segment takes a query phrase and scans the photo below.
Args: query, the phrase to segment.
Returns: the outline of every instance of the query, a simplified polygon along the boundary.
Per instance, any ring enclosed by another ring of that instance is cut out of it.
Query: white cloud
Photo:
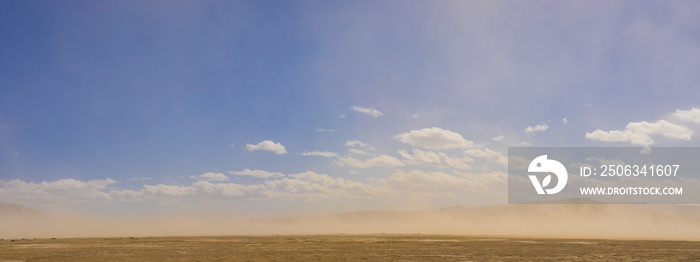
[[[444,168],[468,169],[472,168],[466,163],[474,160],[467,157],[463,158],[452,158],[443,153],[437,153],[429,151],[424,151],[416,149],[413,149],[413,156],[404,150],[397,151],[403,158],[403,162],[410,165],[426,165],[439,167]]]
[[[333,178],[327,175],[308,171],[303,173],[288,175],[293,178],[287,178],[271,181],[267,181],[265,185],[268,191],[268,198],[296,199],[313,200],[317,199],[338,198],[350,198],[395,195],[395,191],[383,187],[344,179],[339,177]]]
[[[506,138],[502,135],[498,135],[500,136],[493,137],[492,140],[495,141],[502,141]]]
[[[259,178],[267,178],[284,177],[284,174],[277,172],[270,172],[262,170],[255,170],[245,169],[242,171],[228,171],[229,174],[243,176],[249,176]]]
[[[352,148],[348,150],[350,154],[359,155],[368,155],[369,153],[359,149]]]
[[[144,185],[142,189],[143,194],[159,196],[165,196],[178,197],[192,195],[196,193],[195,188],[187,186],[177,186],[169,185],[159,184],[154,186],[148,185]]]
[[[655,134],[661,134],[666,137],[683,140],[690,140],[693,132],[686,127],[679,125],[671,123],[665,120],[660,120],[654,123],[644,122],[646,121],[638,122],[632,122],[627,125],[626,130],[637,133],[643,133],[652,135]]]
[[[275,143],[272,141],[268,140],[264,140],[256,145],[251,144],[247,144],[246,147],[248,151],[255,151],[260,150],[265,151],[269,151],[273,152],[278,155],[286,154],[287,152],[284,146],[279,143]]]
[[[127,190],[111,190],[107,193],[111,199],[122,201],[129,201],[131,202],[138,201],[142,200],[144,195],[141,191]]]
[[[529,164],[531,160],[527,160],[521,157],[515,156],[509,156],[507,159],[508,165],[514,169],[528,169]]]
[[[213,183],[209,181],[198,181],[189,186],[145,185],[140,192],[128,190],[110,192],[111,195],[126,198],[142,198],[146,196],[182,197],[205,196],[215,196],[238,199],[296,199],[309,201],[332,198],[355,198],[390,195],[395,195],[396,191],[383,187],[339,178],[333,178],[328,175],[308,171],[298,174],[291,174],[287,177],[273,180],[268,180],[260,184],[244,185],[233,183]]]
[[[354,106],[350,108],[357,112],[364,113],[376,118],[383,115],[383,113],[373,108],[366,108],[358,106]]]
[[[537,132],[541,132],[545,131],[550,127],[546,124],[539,124],[534,127],[530,126],[529,126],[523,131],[527,134],[533,134]]]
[[[521,142],[520,145],[525,146],[532,146],[532,143],[526,142]]]
[[[684,126],[671,123],[665,120],[660,120],[652,123],[644,121],[638,122],[629,122],[624,130],[617,130],[605,131],[598,129],[592,132],[584,134],[586,139],[597,140],[607,142],[629,142],[636,145],[647,146],[655,144],[655,142],[651,136],[658,134],[671,138],[687,141],[691,140],[693,131]]]
[[[562,124],[568,124],[568,120],[565,118],[562,119]]]
[[[427,193],[430,195],[451,195],[452,193],[473,192],[479,192],[490,189],[496,184],[501,184],[505,179],[505,174],[501,172],[496,172],[481,174],[465,174],[455,175],[442,172],[428,172],[420,170],[414,170],[408,172],[400,171],[393,174],[387,179],[379,179],[378,184],[391,188],[404,193]]]
[[[393,157],[383,154],[381,155],[370,159],[364,162],[370,166],[403,166],[403,163],[397,159]]]
[[[396,191],[379,185],[375,185],[344,179],[339,177],[333,178],[327,175],[308,171],[279,178],[283,174],[247,169],[240,172],[229,172],[240,174],[271,177],[263,174],[275,174],[271,176],[278,178],[271,180],[267,180],[258,184],[247,185],[209,180],[200,180],[188,185],[168,185],[164,184],[150,185],[145,185],[139,190],[120,190],[107,188],[118,181],[112,179],[84,181],[69,179],[38,183],[26,182],[17,179],[9,181],[0,181],[0,197],[3,201],[36,206],[71,203],[121,201],[136,202],[148,200],[171,199],[200,199],[208,197],[215,197],[245,199],[299,199],[308,201],[331,198],[358,198],[378,196],[397,195]]]
[[[243,185],[232,183],[217,183],[217,184],[201,181],[193,184],[193,187],[203,194],[237,198],[274,199],[292,199],[307,200],[307,201],[332,198],[357,198],[390,195],[396,195],[394,191],[383,187],[344,179],[339,177],[333,178],[324,174],[319,174],[309,171],[296,174],[290,174],[289,177],[273,180],[268,180],[263,183],[254,185]]]
[[[133,178],[129,178],[126,180],[133,181],[143,181],[150,180],[153,178],[149,177],[137,177]]]
[[[287,177],[266,181],[259,184],[245,185],[233,183],[215,183],[208,181],[198,181],[189,186],[168,186],[164,185],[150,186],[144,186],[141,192],[131,191],[113,192],[113,195],[127,196],[133,193],[136,197],[151,196],[180,197],[205,196],[215,196],[239,199],[296,199],[309,201],[332,198],[356,198],[391,195],[395,195],[396,191],[383,187],[339,178],[333,178],[328,175],[308,171],[297,174],[291,174]]]
[[[636,145],[645,145],[643,146],[653,145],[655,142],[648,134],[617,130],[605,131],[598,129],[592,132],[587,132],[584,137],[591,140],[597,140],[605,142],[629,142]]]
[[[465,139],[458,133],[435,127],[430,128],[426,128],[418,130],[413,130],[409,132],[397,135],[393,138],[405,143],[414,146],[416,146],[431,149],[442,149],[465,148],[473,147],[473,142]]]
[[[345,145],[345,146],[352,147],[361,147],[366,148],[372,150],[373,148],[373,147],[369,145],[358,140],[354,140],[350,141],[347,141]]]
[[[485,149],[470,149],[463,151],[466,155],[474,157],[483,158],[490,162],[497,163],[499,163],[505,166],[507,166],[507,159],[504,155],[500,153],[487,148]]]
[[[348,157],[342,158],[335,162],[334,163],[341,165],[354,167],[361,168],[367,168],[377,166],[405,166],[402,162],[395,158],[384,154],[364,161],[356,158]]]
[[[419,116],[421,115],[414,113],[412,116],[413,119],[417,119],[421,117]]]
[[[700,123],[700,109],[696,108],[693,108],[689,110],[676,110],[672,115],[680,120],[685,122],[689,122]]]
[[[589,162],[595,162],[599,165],[620,165],[624,166],[625,164],[624,162],[619,159],[611,159],[603,157],[586,157],[585,160]]]
[[[225,181],[229,179],[227,176],[221,173],[217,173],[207,172],[209,173],[202,174],[198,176],[188,176],[192,179],[202,180],[213,181]]]
[[[262,185],[244,185],[233,183],[213,183],[206,181],[198,181],[191,186],[196,190],[197,194],[204,195],[219,195],[224,197],[235,198],[265,198],[265,187]]]
[[[109,194],[103,192],[108,186],[119,182],[111,179],[99,179],[91,180],[86,182],[73,179],[62,179],[50,182],[44,181],[40,183],[29,182],[25,182],[18,179],[7,181],[0,180],[0,199],[4,202],[27,203],[73,203],[98,200],[110,200]]]
[[[336,131],[333,129],[327,129],[322,128],[314,130],[317,132],[322,132],[331,133]]]
[[[306,156],[318,156],[330,158],[333,157],[337,157],[338,155],[338,154],[334,152],[324,151],[309,151],[301,153],[300,153],[301,155]]]

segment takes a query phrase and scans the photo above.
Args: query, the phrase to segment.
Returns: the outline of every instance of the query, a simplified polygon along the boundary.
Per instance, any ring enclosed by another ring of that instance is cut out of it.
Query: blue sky
[[[204,1],[38,1],[0,2],[0,200],[49,210],[65,206],[89,210],[135,209],[186,209],[193,206],[226,206],[253,215],[339,212],[372,209],[438,208],[454,205],[481,205],[506,202],[504,157],[508,146],[696,146],[700,122],[700,5],[693,1],[603,1],[581,2],[537,1],[354,1],[338,3],[315,1]]]

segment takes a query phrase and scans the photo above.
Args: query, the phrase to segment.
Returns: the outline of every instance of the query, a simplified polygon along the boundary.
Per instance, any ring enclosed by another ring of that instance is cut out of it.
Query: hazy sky
[[[700,2],[687,1],[219,1],[1,1],[0,6],[0,200],[47,210],[67,208],[103,212],[205,209],[251,216],[316,214],[375,209],[397,210],[506,203],[505,157],[510,146],[699,146],[700,112]]]

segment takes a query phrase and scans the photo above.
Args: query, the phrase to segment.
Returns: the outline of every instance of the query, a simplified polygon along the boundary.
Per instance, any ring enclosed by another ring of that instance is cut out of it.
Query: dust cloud
[[[129,214],[112,217],[85,213],[58,214],[36,217],[0,215],[0,238],[105,237],[184,236],[307,234],[374,234],[389,233],[393,234],[408,233],[489,236],[565,238],[674,240],[700,240],[700,207],[676,205],[618,205],[596,204],[559,204],[533,205],[499,205],[469,208],[459,206],[445,209],[424,211],[375,211],[276,219],[231,219],[218,215],[198,213],[188,213],[153,215]]]

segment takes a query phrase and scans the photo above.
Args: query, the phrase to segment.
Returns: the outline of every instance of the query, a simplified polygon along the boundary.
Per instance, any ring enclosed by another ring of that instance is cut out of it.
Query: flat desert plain
[[[0,240],[0,261],[78,261],[82,260],[137,261],[293,261],[540,261],[544,260],[555,261],[635,260],[640,261],[700,261],[700,242],[690,241],[608,240],[582,239],[545,239],[406,234],[382,234],[378,235],[299,235],[243,236],[181,237],[73,238],[29,239]]]

